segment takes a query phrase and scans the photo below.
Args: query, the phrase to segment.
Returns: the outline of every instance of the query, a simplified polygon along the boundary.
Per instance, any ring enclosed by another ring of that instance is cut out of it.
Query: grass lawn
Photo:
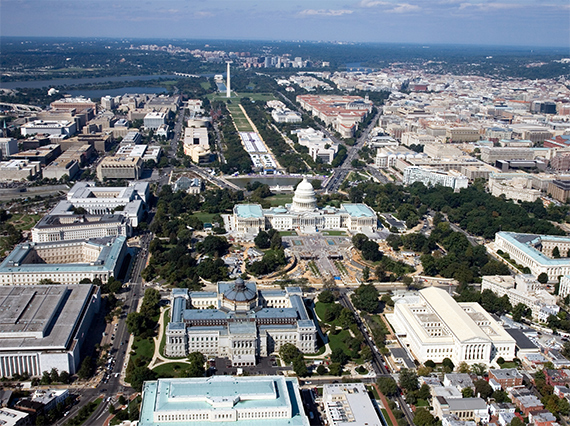
[[[30,230],[42,217],[42,215],[26,214],[13,214],[11,218],[7,222],[13,224],[16,229],[21,230]]]
[[[253,100],[258,101],[262,101],[275,100],[276,98],[270,93],[261,93],[241,92],[243,93],[239,93],[240,98],[244,98],[247,97]]]
[[[168,325],[169,319],[169,315],[170,309],[166,309],[164,313],[163,314],[163,331],[162,329],[163,334],[159,345],[159,354],[164,355],[164,350],[166,339],[166,329]]]
[[[211,86],[210,81],[204,81],[200,83],[200,85],[203,89],[207,90],[211,88]]]
[[[182,373],[183,373],[185,369],[189,367],[189,364],[180,362],[173,362],[169,363],[162,364],[154,368],[153,371],[158,374],[159,378],[175,378],[182,377]]]
[[[279,234],[281,237],[286,236],[297,236],[298,234],[294,231],[280,231]]]
[[[429,403],[425,400],[421,399],[418,399],[415,405],[417,406],[415,407],[429,407]]]
[[[154,354],[154,343],[152,338],[142,339],[134,339],[133,345],[136,346],[136,349],[133,349],[134,353],[131,357],[134,360],[144,357],[150,361]]]
[[[327,304],[320,302],[317,301],[315,304],[315,311],[321,322],[326,323],[324,320],[325,313],[328,308],[332,304]]]
[[[217,214],[213,213],[206,213],[198,212],[193,214],[193,216],[197,217],[199,219],[203,222],[206,223],[211,223],[215,215]]]
[[[329,345],[332,351],[337,348],[341,348],[345,354],[350,356],[351,352],[348,347],[344,344],[343,340],[351,335],[348,330],[341,330],[338,334],[334,335],[329,334]]]
[[[394,426],[388,414],[386,409],[384,408],[381,409],[386,425],[389,426]]]
[[[293,194],[278,194],[265,198],[265,200],[270,202],[272,207],[273,206],[277,206],[292,203]]]
[[[343,231],[324,231],[320,233],[323,235],[336,236],[346,236],[346,233]]]
[[[503,369],[513,368],[517,368],[517,363],[513,361],[509,362],[506,362],[502,364],[500,364],[500,368]]]

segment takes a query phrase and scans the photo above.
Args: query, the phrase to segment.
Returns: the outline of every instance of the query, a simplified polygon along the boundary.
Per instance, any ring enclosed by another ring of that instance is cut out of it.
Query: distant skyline
[[[570,47],[570,3],[566,0],[507,0],[491,1],[469,0],[291,0],[280,1],[266,0],[84,0],[0,0],[0,36],[57,37],[176,38],[205,39],[297,40],[431,44],[456,44]]]

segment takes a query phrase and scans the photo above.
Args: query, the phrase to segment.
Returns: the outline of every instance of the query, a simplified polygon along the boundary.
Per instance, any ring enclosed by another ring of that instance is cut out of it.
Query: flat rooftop
[[[15,351],[27,350],[66,349],[73,336],[74,329],[81,316],[84,308],[89,302],[94,286],[89,284],[79,285],[41,285],[19,286],[0,286],[0,351],[17,350]]]

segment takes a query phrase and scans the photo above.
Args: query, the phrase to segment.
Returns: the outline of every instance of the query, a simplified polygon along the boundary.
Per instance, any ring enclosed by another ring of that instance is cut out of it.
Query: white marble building
[[[180,357],[196,351],[210,357],[217,356],[229,358],[235,366],[255,365],[258,356],[266,356],[280,348],[284,343],[291,343],[304,353],[314,353],[317,349],[317,329],[314,323],[309,317],[303,302],[301,288],[289,287],[283,290],[257,290],[256,284],[239,279],[234,282],[219,282],[217,292],[195,292],[182,289],[174,289],[172,293],[172,305],[171,318],[166,331],[166,340],[165,355],[172,357]]]

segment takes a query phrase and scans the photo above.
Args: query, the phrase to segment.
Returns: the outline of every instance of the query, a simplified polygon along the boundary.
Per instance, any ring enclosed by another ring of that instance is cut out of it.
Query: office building
[[[313,233],[319,230],[342,230],[354,233],[374,233],[378,228],[376,212],[365,204],[353,204],[345,203],[339,208],[330,207],[322,208],[317,208],[315,192],[311,184],[305,178],[296,188],[292,204],[264,209],[259,204],[242,204],[234,206],[233,215],[229,215],[228,220],[229,231],[235,231],[241,234],[256,234],[261,230],[272,228],[281,231],[299,229],[306,233]]]
[[[531,176],[526,174],[511,174],[493,173],[489,175],[488,188],[491,194],[496,197],[505,196],[505,198],[520,201],[532,202],[541,197],[543,191],[533,188],[534,184]]]
[[[0,286],[0,377],[6,377],[26,373],[32,376],[41,376],[42,372],[56,368],[59,372],[66,371],[72,374],[76,373],[80,363],[80,353],[83,342],[88,334],[94,316],[100,309],[100,292],[98,287],[88,284],[75,285]]]
[[[11,408],[4,407],[0,409],[0,423],[3,426],[24,426],[31,425],[32,423],[30,414]]]
[[[139,157],[133,156],[115,155],[113,156],[105,157],[97,166],[97,177],[101,182],[105,179],[125,179],[138,180],[140,177],[142,172],[143,160]]]
[[[309,426],[309,421],[304,412],[297,379],[280,376],[260,376],[250,377],[213,376],[206,378],[161,379],[144,383],[138,426],[156,426],[170,424],[204,426],[213,424],[243,426],[265,425],[278,426]]]
[[[133,182],[125,187],[97,187],[94,182],[77,182],[69,191],[67,195],[67,200],[62,201],[56,205],[49,214],[56,215],[73,215],[76,208],[83,208],[89,215],[102,215],[115,213],[124,216],[128,218],[132,227],[136,227],[146,211],[146,204],[149,199],[150,193],[148,182]]]
[[[171,319],[166,330],[166,339],[165,354],[171,357],[185,356],[197,350],[207,356],[228,357],[234,366],[255,366],[258,358],[267,356],[276,351],[285,343],[291,343],[304,353],[314,353],[317,348],[317,328],[308,315],[303,301],[301,288],[295,287],[288,287],[283,290],[257,290],[256,284],[238,279],[234,282],[220,282],[217,286],[217,292],[197,292],[180,289],[173,289]]]
[[[570,197],[570,180],[553,180],[548,187],[547,193],[553,198],[563,203],[566,203]]]
[[[541,284],[537,281],[535,276],[528,274],[519,274],[514,277],[510,276],[499,276],[495,275],[482,277],[481,291],[490,290],[500,297],[507,295],[512,306],[514,307],[520,303],[527,307],[531,310],[533,319],[543,322],[546,322],[548,316],[553,312],[558,312],[559,308],[556,303],[557,298],[546,291]]]
[[[126,237],[119,236],[88,240],[55,241],[43,243],[27,242],[18,244],[0,265],[0,286],[13,285],[34,285],[46,280],[63,284],[75,284],[84,279],[93,280],[97,278],[106,283],[110,276],[118,277],[126,251]]]
[[[357,126],[372,110],[373,103],[366,99],[356,96],[326,95],[299,95],[296,99],[302,108],[306,110],[323,121],[325,125],[330,126],[340,134],[344,138],[348,138],[353,136]]]
[[[322,398],[327,425],[332,426],[347,426],[358,425],[381,426],[383,425],[371,400],[365,385],[361,383],[337,383],[333,384],[324,384]]]
[[[446,187],[450,187],[456,192],[463,188],[467,188],[469,183],[468,178],[455,170],[446,171],[426,168],[424,167],[411,166],[404,169],[403,180],[404,185],[410,185],[416,182],[421,182],[427,187],[440,185]]]
[[[44,166],[50,163],[54,160],[61,155],[61,148],[59,144],[50,144],[48,145],[41,146],[35,149],[19,152],[15,153],[10,156],[10,159],[19,160],[27,160],[33,162],[39,162]]]
[[[53,102],[50,105],[51,108],[55,110],[65,110],[74,109],[78,111],[87,109],[91,109],[96,110],[97,104],[88,98],[80,97],[70,97],[68,98],[63,98]]]
[[[9,160],[0,162],[0,182],[23,181],[28,180],[32,180],[39,176],[41,172],[41,163],[39,162],[22,159],[20,160]]]
[[[52,121],[37,120],[23,124],[20,128],[22,136],[28,136],[38,134],[60,135],[69,136],[73,136],[77,131],[77,127],[75,122],[66,120],[58,121]]]
[[[434,415],[440,418],[447,416],[454,416],[464,421],[467,420],[472,420],[478,423],[487,424],[490,418],[487,405],[484,399],[480,398],[457,398],[449,399],[440,396],[433,398],[433,405]]]
[[[496,250],[501,250],[505,253],[509,254],[510,258],[523,267],[528,267],[533,275],[537,276],[543,273],[547,273],[549,281],[554,282],[561,276],[570,274],[570,258],[566,257],[570,246],[570,237],[566,237],[546,235],[527,234],[501,231],[495,234],[495,238],[494,245]],[[558,247],[558,249],[561,254],[561,258],[553,258],[552,254],[554,247]]]
[[[18,141],[13,138],[0,138],[0,159],[6,159],[10,156],[17,153],[19,150],[18,145]]]
[[[326,164],[331,164],[338,151],[338,145],[336,144],[321,131],[310,128],[300,129],[291,131],[292,134],[296,134],[298,139],[299,144],[308,148],[310,157],[315,161],[319,158]]]
[[[292,111],[287,108],[275,108],[271,113],[273,120],[278,123],[302,123],[302,118],[301,114]]]
[[[149,129],[156,130],[162,125],[166,123],[166,114],[162,112],[152,111],[154,112],[148,112],[144,117],[144,125],[145,129]]]
[[[209,163],[211,160],[208,131],[206,127],[186,127],[184,135],[183,146],[184,154],[190,157],[194,163],[199,164]]]
[[[42,173],[43,179],[54,179],[59,180],[65,177],[69,179],[73,179],[78,173],[80,171],[79,164],[76,160],[65,160],[57,159],[43,169]]]
[[[463,127],[453,127],[446,130],[446,138],[448,138],[449,142],[455,142],[453,143],[462,142],[472,142],[480,140],[480,135],[479,130],[475,128]]]
[[[198,178],[189,178],[182,175],[174,184],[173,191],[184,191],[190,194],[198,194],[201,192],[202,184],[202,180]]]
[[[512,360],[515,355],[515,340],[477,303],[458,303],[443,289],[429,287],[404,297],[396,302],[392,321],[399,339],[404,341],[407,347],[420,363],[425,363],[428,359],[440,364],[446,358],[450,358],[456,366],[465,361],[467,364],[480,363],[488,365],[494,360],[500,357],[506,360]]]
[[[37,243],[101,238],[121,236],[130,237],[132,230],[129,219],[124,216],[112,214],[99,215],[57,215],[47,214],[31,229],[32,241]]]

